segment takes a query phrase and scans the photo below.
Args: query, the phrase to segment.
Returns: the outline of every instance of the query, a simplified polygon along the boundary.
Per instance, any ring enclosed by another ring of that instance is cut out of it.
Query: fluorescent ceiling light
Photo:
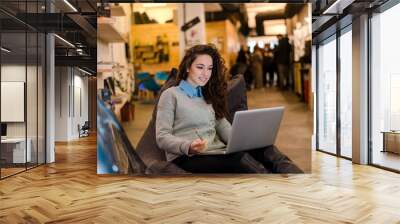
[[[145,8],[154,8],[161,7],[165,7],[168,5],[165,3],[144,3],[141,5]]]
[[[78,12],[78,11],[68,0],[64,0],[64,3],[68,5],[74,12]]]
[[[88,75],[93,75],[93,74],[89,72],[78,67],[78,71],[79,70],[84,73]]]
[[[247,12],[260,13],[275,13],[284,12],[286,7],[287,3],[245,3],[246,10]]]
[[[222,11],[222,8],[220,4],[218,3],[206,3],[208,4],[204,4],[204,10],[207,12],[217,12]]]
[[[335,11],[337,10],[337,5],[338,7],[339,0],[336,1],[325,10],[324,11],[322,14],[326,14],[331,13],[332,10],[336,10]]]
[[[344,9],[354,2],[354,0],[337,0],[325,10],[324,11],[322,14],[326,15],[327,14],[342,14]]]
[[[75,45],[74,45],[70,42],[60,36],[56,34],[53,35],[68,45],[74,48],[75,48]]]
[[[3,51],[7,53],[10,53],[12,51],[6,48],[2,47],[0,48],[2,52]]]

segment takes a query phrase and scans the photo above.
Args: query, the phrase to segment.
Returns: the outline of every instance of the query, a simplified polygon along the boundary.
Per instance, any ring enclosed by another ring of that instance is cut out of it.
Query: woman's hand
[[[190,154],[198,154],[204,151],[207,147],[207,140],[197,139],[193,141],[190,146],[189,151]]]

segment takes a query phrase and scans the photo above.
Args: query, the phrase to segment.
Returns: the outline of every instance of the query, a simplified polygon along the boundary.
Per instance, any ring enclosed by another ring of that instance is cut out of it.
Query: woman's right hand
[[[190,146],[189,151],[190,154],[198,154],[204,151],[207,147],[207,140],[206,140],[197,139],[193,141]]]

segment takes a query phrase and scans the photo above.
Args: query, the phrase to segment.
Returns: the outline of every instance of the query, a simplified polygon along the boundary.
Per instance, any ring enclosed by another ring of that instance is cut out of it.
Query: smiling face
[[[187,70],[188,74],[187,80],[186,81],[190,83],[192,85],[196,87],[198,86],[202,86],[206,85],[212,75],[213,63],[212,57],[209,55],[205,54],[203,55],[198,55],[191,65]]]
[[[185,51],[185,54],[179,66],[178,72],[174,82],[175,86],[179,84],[181,80],[185,80],[195,87],[201,86],[202,94],[206,103],[211,104],[215,112],[215,118],[220,119],[224,117],[228,114],[227,109],[227,75],[226,77],[227,71],[224,59],[222,58],[215,45],[209,44],[204,45],[200,44],[191,47]]]

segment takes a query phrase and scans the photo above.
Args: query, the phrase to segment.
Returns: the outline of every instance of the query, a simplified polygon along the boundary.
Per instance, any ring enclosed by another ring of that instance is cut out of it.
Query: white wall
[[[56,67],[55,70],[55,111],[55,141],[68,141],[68,131],[69,133],[68,126],[69,128],[68,121],[70,116],[69,101],[71,100],[69,95],[70,89],[71,79],[70,74],[71,76],[71,69],[67,67]]]
[[[78,138],[78,124],[83,125],[85,121],[88,121],[88,78],[84,76],[80,71],[75,68],[69,67],[56,67],[56,76],[55,107],[55,121],[56,128],[55,137],[55,141],[69,141]],[[81,105],[82,114],[79,110],[79,105]]]
[[[205,16],[204,3],[179,3],[177,6],[178,23],[178,27],[182,26],[196,17],[199,17],[200,22],[185,32],[180,32],[179,46],[180,48],[180,58],[182,59],[184,55],[185,50],[195,45],[200,44],[206,44]],[[185,34],[186,36],[186,42],[185,44]]]
[[[85,121],[88,121],[88,79],[89,78],[81,76],[78,72],[78,74],[76,74],[77,70],[75,70],[73,86],[74,86],[71,98],[75,100],[71,104],[71,106],[74,105],[72,109],[71,130],[69,134],[70,135],[72,139],[74,139],[79,137],[78,128],[78,123],[81,127],[83,125]]]
[[[25,82],[25,75],[26,73],[25,69],[26,69],[25,65],[2,65],[1,70],[2,68],[2,81],[20,81]],[[28,70],[32,69],[33,68],[28,66]]]

